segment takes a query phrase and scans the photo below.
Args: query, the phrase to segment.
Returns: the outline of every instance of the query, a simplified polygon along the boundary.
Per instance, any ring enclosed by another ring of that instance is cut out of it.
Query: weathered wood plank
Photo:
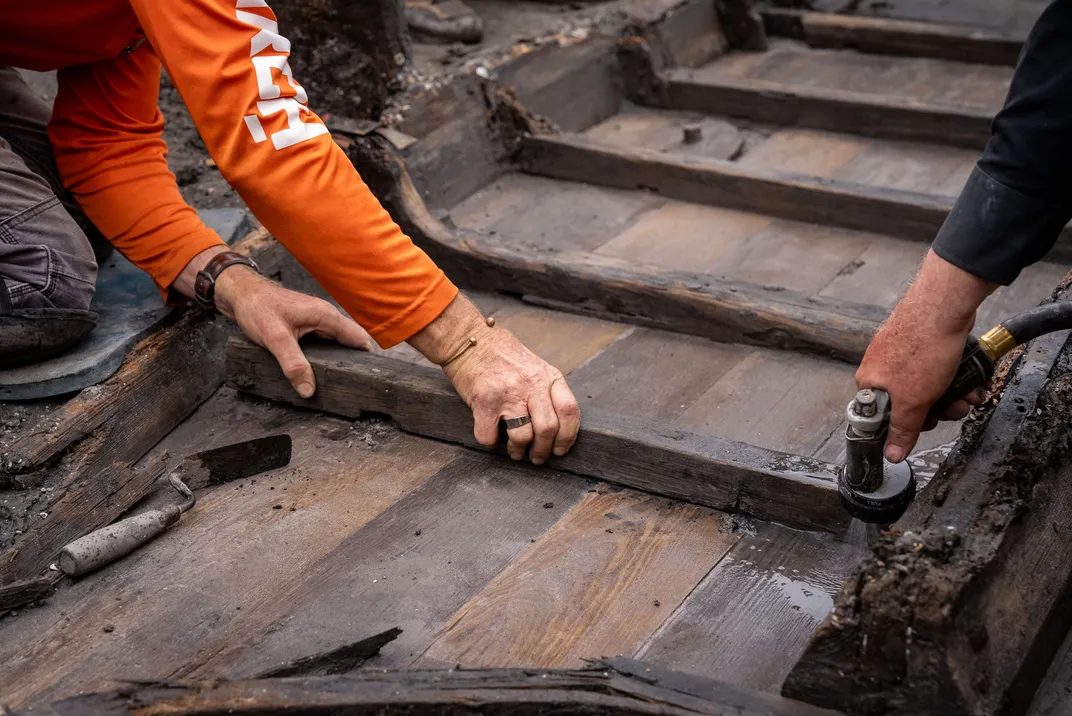
[[[457,283],[488,291],[496,290],[554,300],[579,312],[726,341],[775,346],[829,355],[850,361],[858,361],[886,312],[875,307],[822,299],[739,282],[717,281],[701,274],[668,270],[586,253],[550,255],[524,251],[472,234],[450,229],[429,215],[399,159],[374,136],[352,145],[350,155],[365,179],[402,227]]]
[[[154,475],[133,480],[128,476],[130,467],[217,389],[223,378],[223,340],[225,328],[210,316],[191,314],[139,344],[117,373],[103,384],[86,390],[60,417],[58,436],[47,433],[30,433],[25,442],[15,446],[16,451],[28,446],[32,461],[47,460],[76,440],[83,439],[72,455],[53,468],[66,471],[63,486],[48,509],[48,517],[31,525],[9,553],[0,557],[0,582],[24,580],[41,573],[54,559],[65,543],[106,524],[123,511],[103,510],[104,505],[128,507],[150,491]],[[99,504],[100,510],[58,509],[56,504]],[[18,464],[36,467],[37,463],[23,458]],[[86,407],[89,415],[82,417],[77,411],[78,406]],[[59,520],[78,520],[58,528]],[[105,514],[111,514],[107,521],[99,522]]]
[[[759,525],[756,535],[745,535],[688,598],[636,657],[655,664],[679,669],[761,691],[777,691],[807,645],[812,633],[833,607],[833,599],[847,573],[857,565],[867,550],[861,545],[846,544],[826,535],[793,531],[773,525]]]
[[[220,651],[264,632],[279,618],[279,594],[308,579],[312,569],[345,540],[434,476],[442,467],[465,452],[462,448],[409,435],[375,420],[350,421],[282,406],[222,389],[164,440],[160,447],[176,456],[282,431],[292,436],[294,453],[290,467],[205,491],[180,523],[128,557],[78,581],[68,581],[42,607],[21,611],[17,619],[0,622],[0,682],[6,706],[23,706],[104,687],[116,680],[182,678]],[[357,624],[337,626],[338,641],[322,650],[298,640],[268,668],[351,643],[372,633]],[[352,563],[363,550],[353,548],[338,559]]]
[[[0,615],[29,603],[48,597],[55,591],[55,578],[48,576],[45,576],[12,584],[0,586]]]
[[[808,701],[858,711],[892,703],[905,712],[925,714],[1023,713],[1072,622],[1072,545],[1066,537],[1072,528],[1072,482],[1067,465],[1068,431],[1072,402],[1072,357],[1065,332],[1036,339],[998,393],[1000,401],[966,424],[956,451],[891,534],[879,543],[874,554],[842,587],[833,613],[820,627],[804,656],[787,679],[783,692]]]
[[[296,653],[330,651],[350,642],[354,636],[339,628],[344,623],[364,634],[397,626],[403,632],[369,663],[392,668],[409,664],[432,643],[437,633],[460,607],[518,557],[574,504],[578,503],[592,486],[563,474],[500,461],[489,455],[465,452],[373,520],[348,535],[335,549],[308,566],[301,578],[274,590],[271,602],[262,606],[257,618],[268,626],[215,642],[221,649],[189,665],[182,676],[242,678],[276,664],[290,662]]]
[[[611,659],[581,670],[563,671],[529,670],[369,671],[346,676],[223,681],[131,685],[115,692],[84,695],[25,712],[22,716],[59,716],[76,712],[88,716],[114,716],[147,712],[192,716],[225,713],[262,713],[295,712],[317,716],[346,712],[404,716],[415,713],[444,716],[460,711],[485,716],[550,716],[554,714],[607,714],[613,716],[693,716],[697,714],[748,716],[835,716],[835,712],[623,659]]]
[[[835,466],[727,440],[698,435],[662,424],[585,408],[579,442],[567,456],[551,459],[554,468],[718,509],[735,511],[807,529],[842,530],[849,524],[837,494]],[[475,447],[471,413],[439,371],[328,345],[311,345],[305,350],[317,377],[318,392],[311,400],[302,400],[293,392],[271,354],[245,340],[233,339],[228,348],[229,384],[263,397],[352,417],[364,410],[390,415],[405,431]]]
[[[718,513],[631,492],[591,492],[532,547],[459,610],[415,666],[458,665],[469,668],[509,664],[522,667],[559,668],[582,666],[586,658],[634,653],[741,536],[729,530]]]
[[[732,116],[758,122],[858,134],[871,137],[932,142],[981,150],[989,138],[993,111],[987,108],[946,106],[905,97],[804,86],[751,78],[739,79],[723,75],[698,79],[691,69],[678,68],[665,71],[665,79],[670,105],[674,109]]]
[[[563,134],[554,136],[522,137],[518,161],[525,171],[544,176],[620,188],[653,190],[669,198],[771,215],[781,218],[871,232],[880,228],[884,235],[904,239],[930,242],[941,227],[954,201],[953,197],[904,191],[770,170],[752,169],[740,163],[713,160],[679,161],[664,154],[636,149],[627,151],[601,146],[574,135]],[[1067,227],[1048,257],[1055,262],[1072,258],[1072,245]]]
[[[639,329],[612,344],[595,358],[573,372],[568,383],[585,406],[622,414],[642,416],[653,421],[672,422],[686,410],[716,382],[754,349],[743,346],[716,343],[694,337],[644,329]]]
[[[780,218],[868,231],[880,226],[885,234],[900,238],[927,241],[932,240],[952,205],[951,198],[898,191],[766,169],[753,169],[742,164],[714,160],[680,161],[659,153],[634,149],[628,151],[599,145],[574,135],[523,137],[519,157],[521,168],[533,174],[620,188],[647,189],[673,199],[771,215]]]
[[[771,7],[760,11],[768,35],[803,40],[812,48],[853,49],[864,52],[903,56],[931,58],[983,64],[1015,66],[1022,48],[1023,38],[997,31],[974,27],[888,18],[813,12]]]

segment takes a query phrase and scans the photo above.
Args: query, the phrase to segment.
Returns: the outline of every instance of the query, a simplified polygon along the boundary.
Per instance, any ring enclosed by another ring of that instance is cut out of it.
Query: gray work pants
[[[93,296],[97,270],[93,245],[103,247],[106,243],[61,185],[46,130],[52,110],[23,80],[13,68],[0,66],[0,315],[6,302],[8,309],[37,308],[88,309]]]

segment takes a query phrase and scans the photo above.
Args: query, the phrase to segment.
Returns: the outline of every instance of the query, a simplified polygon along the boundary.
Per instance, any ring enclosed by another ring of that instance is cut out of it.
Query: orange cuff
[[[168,257],[168,261],[150,274],[168,305],[176,306],[188,304],[188,299],[170,291],[172,285],[190,261],[204,250],[217,246],[226,245],[216,232],[206,227],[203,231],[185,238],[180,247]]]
[[[403,342],[422,330],[443,312],[457,296],[459,292],[456,286],[448,280],[445,274],[441,270],[437,279],[427,290],[405,309],[388,321],[370,330],[369,333],[382,348],[386,349]]]

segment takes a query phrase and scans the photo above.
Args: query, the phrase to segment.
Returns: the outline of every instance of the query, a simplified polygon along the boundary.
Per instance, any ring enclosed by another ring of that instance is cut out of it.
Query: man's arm
[[[155,107],[161,57],[220,171],[254,213],[329,293],[385,347],[407,339],[432,360],[439,363],[479,333],[479,346],[451,365],[447,373],[463,398],[473,407],[478,440],[493,445],[500,417],[532,416],[532,426],[510,431],[510,454],[520,458],[531,441],[533,462],[542,463],[552,451],[562,455],[572,444],[579,428],[579,411],[562,375],[526,349],[505,328],[488,329],[477,310],[391,220],[307,104],[308,100],[288,65],[289,47],[264,0],[192,0],[178,4],[131,0],[150,42],[130,55],[65,71],[66,101],[58,103],[53,132],[61,174],[88,214],[129,258],[152,274],[160,286],[187,295],[193,276],[221,246],[183,202],[164,161],[160,116]],[[250,338],[270,348],[301,395],[315,389],[313,375],[296,342],[299,336],[314,331],[355,346],[368,342],[362,331],[332,312],[327,303],[286,291],[238,266],[221,273],[217,288],[220,306]]]
[[[952,381],[980,303],[1000,285],[1012,283],[1024,267],[1039,260],[1049,251],[1072,214],[1072,0],[1055,0],[1043,13],[1026,42],[1004,107],[995,119],[991,139],[909,289],[873,340],[856,375],[859,387],[883,388],[890,393],[893,408],[886,458],[897,463],[909,454],[926,422],[930,409]],[[960,401],[939,418],[958,419],[967,414],[968,402]]]

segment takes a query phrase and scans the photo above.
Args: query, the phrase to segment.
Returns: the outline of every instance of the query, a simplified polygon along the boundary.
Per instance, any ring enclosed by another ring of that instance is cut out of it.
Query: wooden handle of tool
[[[170,506],[162,509],[152,510],[121,521],[86,535],[64,547],[59,556],[59,567],[66,574],[73,577],[81,576],[100,568],[128,554],[165,530],[180,519],[182,513],[177,506]]]

